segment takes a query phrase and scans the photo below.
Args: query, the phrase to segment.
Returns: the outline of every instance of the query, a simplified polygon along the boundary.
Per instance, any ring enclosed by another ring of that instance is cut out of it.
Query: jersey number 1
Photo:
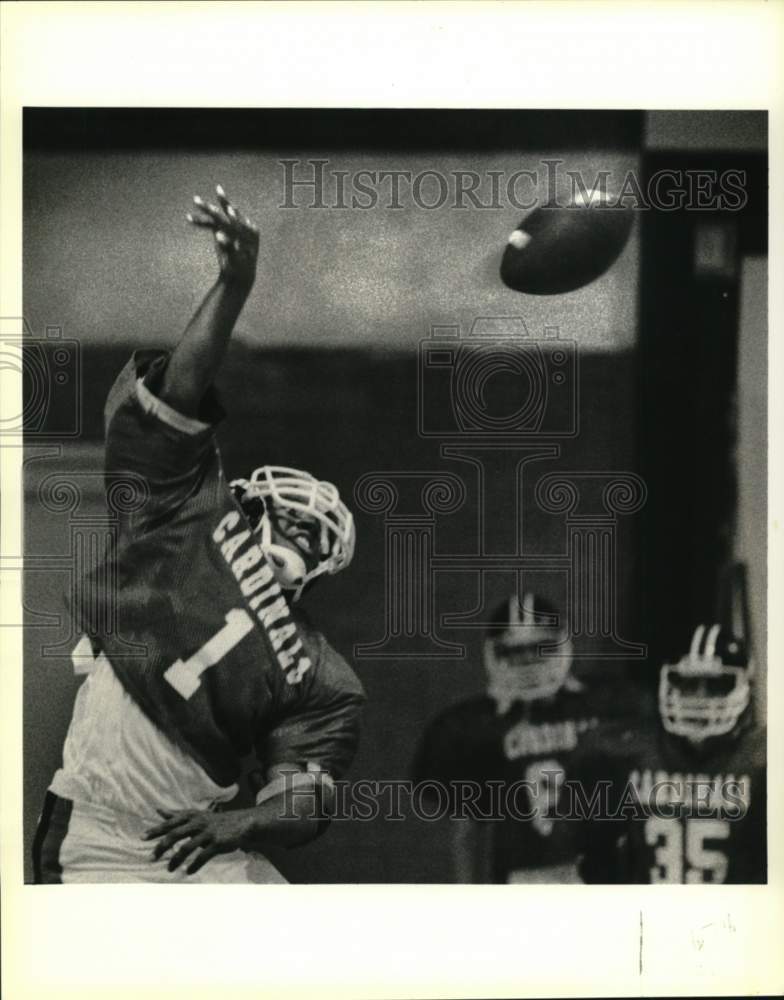
[[[201,685],[200,675],[208,668],[215,665],[229,653],[254,627],[254,622],[246,610],[236,608],[229,611],[225,616],[225,625],[208,640],[187,660],[178,659],[164,673],[165,678],[184,699],[190,699]]]

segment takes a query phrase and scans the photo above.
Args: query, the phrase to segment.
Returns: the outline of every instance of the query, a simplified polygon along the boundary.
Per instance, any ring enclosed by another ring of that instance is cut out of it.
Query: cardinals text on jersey
[[[618,727],[587,742],[576,766],[576,777],[586,788],[586,801],[601,783],[610,791],[603,801],[603,812],[585,820],[581,827],[581,876],[591,883],[722,883],[751,884],[767,882],[765,729],[749,729],[735,740],[715,743],[710,752],[696,755],[685,744],[656,727],[644,731]]]
[[[553,698],[524,704],[516,701],[507,711],[499,714],[495,700],[486,696],[458,704],[441,715],[427,729],[414,765],[416,780],[441,782],[453,796],[459,795],[461,783],[469,782],[481,788],[475,818],[489,825],[492,835],[491,875],[494,881],[528,880],[533,872],[563,872],[572,866],[577,856],[575,824],[557,817],[560,794],[571,774],[572,763],[582,742],[603,724],[604,705],[599,705],[588,690],[562,690]]]
[[[214,782],[224,787],[238,778],[240,758],[254,750],[267,768],[276,763],[315,763],[336,777],[343,773],[355,753],[362,688],[348,665],[299,614],[295,616],[267,564],[248,523],[225,480],[213,430],[222,413],[213,395],[208,393],[197,421],[173,411],[154,395],[168,357],[163,352],[137,352],[115,382],[106,406],[106,472],[116,477],[128,472],[144,479],[150,496],[139,510],[119,513],[119,536],[106,557],[110,570],[88,576],[74,611],[81,630],[107,659],[128,694],[162,732],[195,759]],[[106,601],[116,603],[117,629],[107,629]],[[128,653],[128,640],[146,652]],[[104,585],[107,578],[118,581],[114,592]]]

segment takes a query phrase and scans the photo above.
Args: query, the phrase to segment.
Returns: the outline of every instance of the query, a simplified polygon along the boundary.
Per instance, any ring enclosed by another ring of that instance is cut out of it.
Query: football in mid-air
[[[618,257],[626,244],[633,223],[633,210],[617,204],[606,192],[591,191],[584,197],[579,196],[567,204],[539,206],[530,213],[510,235],[501,263],[501,278],[505,285],[515,291],[537,295],[551,295],[574,291],[592,282],[606,271]]]

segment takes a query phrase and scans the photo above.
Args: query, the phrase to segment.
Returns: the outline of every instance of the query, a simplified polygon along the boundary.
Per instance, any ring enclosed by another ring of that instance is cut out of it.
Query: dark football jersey
[[[427,729],[415,759],[414,770],[417,781],[437,781],[448,789],[452,814],[486,822],[491,833],[492,881],[505,883],[516,878],[515,872],[565,868],[576,859],[576,825],[560,818],[559,800],[576,752],[587,735],[602,725],[602,708],[590,690],[563,690],[553,699],[524,705],[516,702],[506,714],[498,715],[495,701],[485,696],[458,704],[440,715]]]
[[[766,842],[766,730],[751,729],[736,740],[716,740],[710,750],[697,755],[683,741],[672,738],[654,722],[644,730],[620,726],[598,734],[584,745],[575,772],[584,789],[584,802],[594,801],[582,826],[580,874],[587,883],[765,883],[767,879]]]
[[[106,556],[106,563],[87,577],[74,611],[78,626],[107,657],[122,684],[151,720],[198,761],[213,780],[224,786],[238,779],[241,758],[254,751],[265,766],[285,762],[314,763],[340,777],[355,754],[363,691],[351,668],[307,622],[290,607],[224,477],[213,427],[223,414],[211,392],[205,399],[199,422],[178,415],[154,396],[167,361],[166,353],[137,352],[115,382],[106,406],[106,483],[109,506],[118,516],[118,533]]]

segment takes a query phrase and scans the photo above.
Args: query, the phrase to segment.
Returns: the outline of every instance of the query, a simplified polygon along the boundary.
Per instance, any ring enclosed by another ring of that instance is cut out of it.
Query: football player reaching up
[[[330,792],[355,755],[363,691],[352,670],[296,609],[300,593],[318,577],[347,567],[354,551],[354,522],[333,485],[298,470],[262,465],[245,480],[225,481],[214,434],[222,413],[211,384],[225,353],[235,323],[255,282],[259,234],[218,188],[216,205],[197,198],[189,222],[212,235],[220,273],[173,351],[137,351],[114,383],[105,409],[107,493],[117,482],[135,485],[141,503],[123,505],[117,535],[101,566],[87,576],[73,609],[82,638],[73,655],[76,668],[89,675],[79,689],[60,767],[50,784],[34,844],[35,875],[38,882],[285,881],[263,854],[268,845],[301,845],[318,835],[328,823]],[[241,759],[255,752],[267,779],[252,808],[215,811],[237,794]]]
[[[594,800],[597,811],[583,822],[580,873],[590,883],[766,883],[766,730],[754,724],[752,698],[752,662],[747,633],[734,625],[700,625],[694,632],[689,652],[674,664],[665,664],[660,671],[658,693],[659,724],[639,729],[620,727],[586,743],[576,772],[585,787],[584,801]]]
[[[575,824],[561,817],[560,796],[579,745],[604,721],[603,693],[578,681],[572,672],[572,646],[566,621],[547,600],[526,592],[521,602],[515,593],[498,608],[484,640],[483,657],[488,693],[450,707],[428,726],[418,751],[414,767],[416,780],[437,783],[446,791],[450,808],[449,831],[452,877],[457,882],[497,882],[559,883],[579,881],[576,871],[577,845]]]

